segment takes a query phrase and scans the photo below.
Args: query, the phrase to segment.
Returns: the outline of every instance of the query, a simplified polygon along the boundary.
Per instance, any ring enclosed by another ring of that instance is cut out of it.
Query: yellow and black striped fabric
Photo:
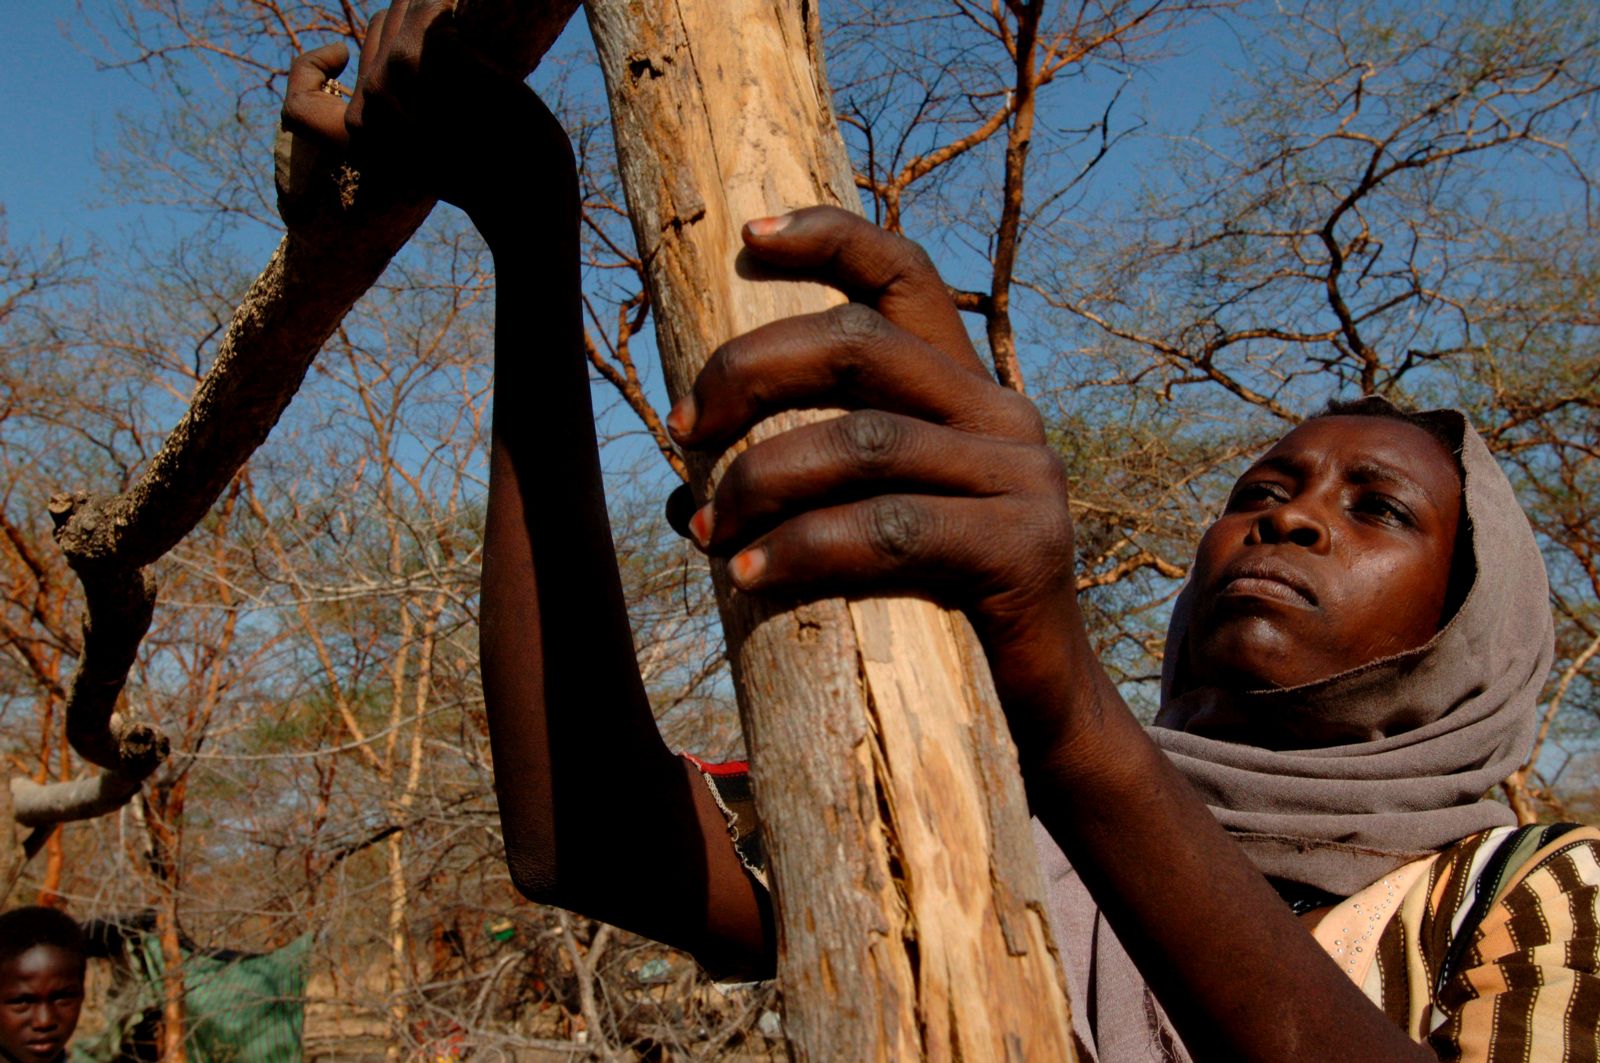
[[[1600,830],[1566,824],[1519,829],[1504,828],[1473,835],[1433,856],[1399,869],[1326,912],[1316,929],[1316,938],[1368,997],[1418,1042],[1427,1044],[1442,1061],[1595,1061],[1600,1054]]]
[[[1367,996],[1416,1041],[1428,1045],[1441,1060],[1475,1063],[1600,1063],[1600,830],[1568,824],[1498,829],[1467,837],[1436,854],[1402,867],[1324,912],[1314,936]],[[765,887],[765,856],[745,765],[709,766],[696,762],[727,818],[740,858]]]

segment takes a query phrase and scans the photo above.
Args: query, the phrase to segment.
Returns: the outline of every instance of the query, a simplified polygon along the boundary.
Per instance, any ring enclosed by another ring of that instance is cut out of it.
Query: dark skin
[[[1450,557],[1459,529],[1462,486],[1453,459],[1442,443],[1422,429],[1400,421],[1332,415],[1305,423],[1268,451],[1237,481],[1223,514],[1201,539],[1192,576],[1198,595],[1183,662],[1181,685],[1237,691],[1299,686],[1420,645],[1438,630],[1448,605],[1450,568],[1437,560]],[[1181,729],[1273,747],[1321,745],[1379,737],[1317,729],[1317,721],[1297,721],[1292,731],[1281,721],[1226,718],[1225,710],[1209,704],[1196,715],[1161,721]]]
[[[0,964],[0,1059],[13,1063],[52,1063],[60,1058],[78,1023],[83,1000],[85,967],[83,958],[53,945],[42,943]]]
[[[380,179],[408,180],[466,210],[494,254],[497,286],[495,384],[481,607],[481,654],[500,809],[512,878],[527,896],[579,911],[693,951],[709,964],[730,968],[767,957],[770,905],[752,887],[728,841],[722,815],[695,772],[662,743],[637,669],[605,508],[582,341],[576,172],[566,135],[530,89],[480,63],[451,33],[442,3],[399,3],[370,24],[350,107],[320,88],[343,69],[348,55],[341,44],[302,54],[291,66],[283,119],[286,128],[354,154]],[[650,889],[637,888],[640,867],[652,868]],[[547,706],[579,706],[578,711],[547,711]]]
[[[747,252],[774,267],[837,286],[854,300],[849,307],[774,323],[720,347],[668,424],[683,446],[717,451],[777,409],[843,406],[848,414],[747,449],[689,524],[697,542],[723,558],[744,593],[786,595],[914,589],[964,609],[981,637],[1014,733],[1034,810],[1073,862],[1197,1059],[1432,1059],[1374,1008],[1313,940],[1128,711],[1091,648],[1075,596],[1066,477],[1031,403],[988,378],[935,269],[919,247],[837,210],[814,208],[745,226]],[[604,506],[581,345],[574,176],[561,132],[524,86],[488,77],[463,96],[457,83],[428,77],[428,58],[459,47],[439,22],[441,5],[408,3],[374,24],[350,113],[308,98],[341,57],[327,48],[297,60],[284,117],[290,128],[388,160],[426,182],[430,159],[448,158],[454,175],[430,186],[465,208],[493,251],[497,268],[496,407],[484,564],[482,656],[502,817],[513,878],[524,892],[686,948],[715,965],[771,966],[772,932],[765,896],[740,869],[717,811],[693,771],[660,743],[634,661]],[[1443,616],[1460,495],[1453,459],[1423,431],[1392,421],[1348,416],[1314,421],[1290,434],[1246,478],[1197,559],[1201,614],[1190,671],[1193,683],[1301,682],[1282,663],[1304,647],[1332,674],[1431,639]],[[1407,605],[1384,638],[1344,639],[1368,624],[1349,610],[1400,585]],[[361,147],[372,89],[409,121],[388,126],[383,144]],[[1403,483],[1372,478],[1374,458],[1399,457]],[[1372,496],[1381,490],[1420,518],[1396,522]],[[637,888],[639,868],[650,867],[650,889]]]

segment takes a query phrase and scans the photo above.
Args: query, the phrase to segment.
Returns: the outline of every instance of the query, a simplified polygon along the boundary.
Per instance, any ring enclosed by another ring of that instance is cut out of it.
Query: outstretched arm
[[[747,228],[749,250],[769,263],[844,288],[856,302],[833,312],[773,324],[723,346],[668,423],[685,445],[721,448],[778,408],[842,406],[857,412],[746,449],[691,526],[702,546],[731,557],[731,576],[749,593],[870,592],[913,588],[965,608],[982,637],[1023,758],[1034,806],[1073,860],[1196,1056],[1223,1059],[1428,1058],[1359,993],[1298,923],[1133,720],[1091,650],[1073,593],[1065,479],[1031,405],[987,379],[937,275],[921,249],[835,210],[811,210]],[[483,596],[483,656],[498,788],[513,874],[524,892],[689,948],[715,963],[749,960],[770,948],[759,902],[699,781],[661,745],[636,671],[602,496],[579,334],[575,185],[566,148],[544,110],[478,86],[475,105],[407,118],[385,76],[393,66],[401,88],[425,84],[437,4],[396,5],[405,23],[384,25],[356,98],[379,103],[370,133],[431,129],[437,139],[412,156],[443,196],[467,208],[494,251],[498,275],[495,421]],[[446,97],[425,94],[409,103],[423,108]],[[392,152],[393,134],[373,148]]]
[[[746,967],[765,950],[758,897],[734,855],[721,814],[694,769],[663,746],[639,677],[605,507],[579,328],[576,224],[571,214],[549,223],[514,220],[483,226],[495,255],[497,286],[494,420],[483,578],[481,650],[499,800],[513,880],[532,899],[569,907],[688,949],[715,967]],[[574,206],[570,187],[557,200]]]
[[[732,578],[745,592],[804,596],[906,589],[931,594],[967,612],[982,640],[1018,746],[1033,808],[1069,856],[1196,1058],[1236,1060],[1431,1059],[1372,1005],[1319,947],[1131,715],[1093,652],[1077,602],[1065,474],[1033,406],[985,374],[938,275],[920,248],[839,210],[813,208],[746,226],[746,245],[762,261],[845,289],[855,304],[767,325],[720,347],[668,422],[683,444],[713,451],[738,438],[761,418],[789,408],[840,407],[854,412],[753,445],[732,461],[712,500],[690,521],[690,532],[709,551],[728,557]]]
[[[295,60],[283,115],[288,128],[352,150],[366,179],[408,181],[466,210],[493,252],[496,271],[495,389],[481,608],[481,655],[499,802],[512,878],[525,896],[567,907],[690,950],[714,966],[744,968],[763,962],[767,950],[764,905],[734,854],[720,813],[693,769],[663,746],[638,673],[604,501],[581,334],[577,183],[570,146],[556,121],[526,86],[494,70],[458,43],[442,2],[401,2],[372,21],[363,50],[359,81],[349,108],[320,89],[345,63],[343,46],[321,48]]]

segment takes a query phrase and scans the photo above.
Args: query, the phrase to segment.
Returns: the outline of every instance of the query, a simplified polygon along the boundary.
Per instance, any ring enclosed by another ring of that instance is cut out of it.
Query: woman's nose
[[[1252,529],[1252,536],[1262,543],[1286,543],[1321,552],[1327,548],[1329,541],[1327,523],[1310,500],[1292,499],[1259,513]]]

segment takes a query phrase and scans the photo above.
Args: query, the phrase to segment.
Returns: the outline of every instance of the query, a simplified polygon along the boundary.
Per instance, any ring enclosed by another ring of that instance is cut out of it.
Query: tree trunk
[[[788,1035],[798,1059],[1072,1059],[1066,1000],[1047,924],[1015,753],[977,645],[963,618],[914,599],[829,600],[779,612],[733,592],[719,566],[714,571],[772,864]],[[593,0],[586,6],[608,87],[624,186],[650,289],[669,390],[680,397],[717,343],[776,318],[823,309],[843,298],[815,284],[741,280],[734,267],[742,221],[819,202],[860,209],[828,98],[815,9],[805,0],[681,0],[671,5]],[[691,469],[701,498],[725,462]],[[806,418],[785,414],[756,429],[763,439]]]
[[[187,1018],[185,1006],[186,990],[184,981],[186,958],[182,950],[176,911],[178,904],[177,880],[169,881],[170,893],[158,917],[159,942],[162,954],[162,1019],[161,1034],[163,1063],[187,1063]]]

